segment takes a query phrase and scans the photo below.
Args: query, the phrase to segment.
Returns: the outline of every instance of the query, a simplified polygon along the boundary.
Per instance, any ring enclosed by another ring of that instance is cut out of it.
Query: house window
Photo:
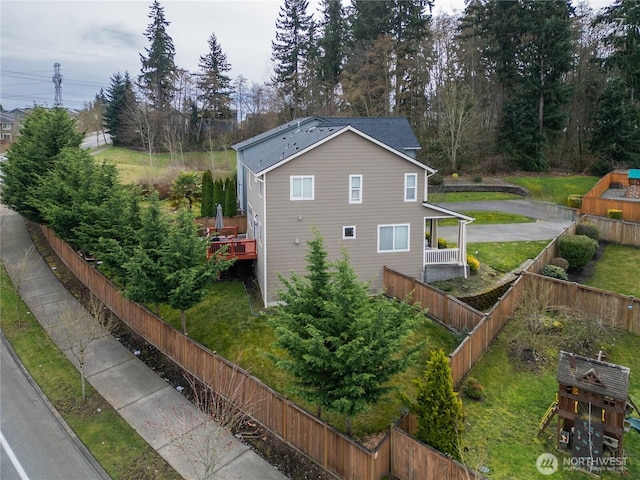
[[[362,175],[349,175],[349,204],[358,204],[362,203]]]
[[[614,398],[609,396],[604,396],[603,401],[603,403],[605,406],[614,407],[616,406],[616,402]]]
[[[378,252],[404,252],[409,251],[409,224],[403,224],[399,225],[378,225]]]
[[[290,200],[314,200],[314,176],[290,176]]]
[[[5,140],[11,140],[11,134],[3,133],[2,135],[2,139]]]
[[[263,196],[263,190],[264,182],[263,180],[259,180],[258,182],[259,186],[259,197],[262,198]]]
[[[9,123],[2,123],[2,129],[5,130],[11,130],[11,124]]]
[[[354,226],[343,226],[343,239],[355,239],[356,237],[356,227]]]
[[[405,181],[404,190],[405,192],[404,199],[406,202],[413,201],[417,201],[417,173],[409,173],[405,175]]]

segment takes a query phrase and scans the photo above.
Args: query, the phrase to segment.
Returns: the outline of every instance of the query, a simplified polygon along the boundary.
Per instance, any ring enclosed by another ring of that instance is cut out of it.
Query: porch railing
[[[459,264],[459,255],[460,249],[458,248],[437,249],[433,248],[426,248],[424,255],[424,265],[445,264]]]

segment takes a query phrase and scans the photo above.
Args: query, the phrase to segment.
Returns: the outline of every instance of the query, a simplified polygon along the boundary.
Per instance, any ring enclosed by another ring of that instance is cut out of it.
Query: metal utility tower
[[[61,91],[62,76],[60,73],[60,63],[54,63],[54,74],[52,78],[53,82],[55,86],[55,92],[54,107],[62,107],[63,105]]]

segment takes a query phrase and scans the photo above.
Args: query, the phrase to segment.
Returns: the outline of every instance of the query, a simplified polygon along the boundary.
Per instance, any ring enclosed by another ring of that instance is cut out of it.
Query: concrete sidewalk
[[[108,333],[89,345],[85,366],[86,379],[154,449],[185,479],[205,478],[205,469],[213,469],[213,479],[250,479],[282,480],[286,478],[282,473],[217,425],[204,420],[198,409],[130,352]],[[96,322],[91,316],[62,285],[35,249],[21,216],[0,205],[1,226],[0,231],[0,256],[15,285],[19,285],[21,295],[30,310],[56,343],[77,367],[78,362],[69,350],[65,350],[67,344],[62,318],[68,311],[79,312],[84,322]]]

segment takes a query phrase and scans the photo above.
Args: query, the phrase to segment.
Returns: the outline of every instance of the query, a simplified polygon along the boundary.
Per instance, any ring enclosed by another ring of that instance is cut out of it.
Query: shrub
[[[448,245],[446,239],[442,238],[438,238],[438,249],[444,249],[448,248]]]
[[[558,266],[548,264],[544,266],[541,271],[541,274],[545,276],[562,280],[569,280],[566,271],[562,268]]]
[[[576,226],[576,235],[585,235],[590,238],[598,242],[600,235],[600,231],[596,224],[587,221],[581,223]]]
[[[481,183],[482,181],[482,177],[479,175],[475,175],[477,176],[472,177],[472,181],[476,183]]]
[[[467,254],[467,264],[469,265],[470,273],[474,274],[478,273],[480,267],[480,263],[479,260],[472,255],[471,254]]]
[[[442,174],[438,172],[429,178],[429,183],[432,185],[437,185],[435,186],[443,185],[444,183],[444,178]]]
[[[622,211],[617,209],[609,209],[608,211],[607,209],[607,214],[608,218],[617,220],[621,220],[622,218]]]
[[[567,201],[567,205],[572,208],[580,208],[582,203],[582,197],[581,195],[571,194],[573,195],[569,195]]]
[[[456,179],[459,178],[459,174],[454,172],[452,175],[452,178]]]
[[[569,263],[570,268],[575,269],[581,268],[588,264],[595,254],[597,247],[597,242],[585,235],[565,235],[559,239],[558,246],[560,256],[566,259]]]
[[[463,385],[461,390],[464,396],[468,397],[467,398],[480,401],[484,398],[484,388],[482,384],[472,377],[468,377],[465,381]]]
[[[565,258],[559,257],[554,257],[550,262],[550,264],[561,268],[566,272],[569,268],[569,263]]]

